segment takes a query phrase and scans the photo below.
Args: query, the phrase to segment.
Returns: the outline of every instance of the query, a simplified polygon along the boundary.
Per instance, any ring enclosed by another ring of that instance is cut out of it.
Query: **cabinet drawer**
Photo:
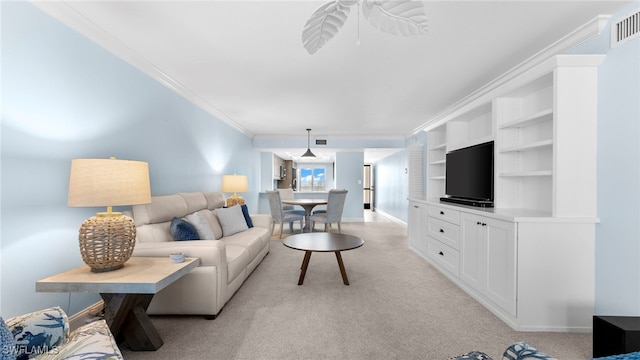
[[[428,235],[432,237],[457,250],[459,250],[459,226],[448,222],[446,222],[429,216],[428,221]]]
[[[431,237],[428,237],[428,256],[438,264],[456,276],[459,276],[459,252],[454,249]]]
[[[442,207],[430,205],[428,208],[428,215],[435,218],[455,224],[460,224],[460,212],[458,211]]]

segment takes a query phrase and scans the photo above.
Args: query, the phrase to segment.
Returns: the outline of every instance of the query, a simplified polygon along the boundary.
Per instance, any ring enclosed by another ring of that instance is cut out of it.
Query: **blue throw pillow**
[[[170,232],[175,241],[192,240],[200,240],[199,236],[194,226],[186,221],[176,217],[174,217],[171,222],[170,227]]]
[[[16,346],[14,337],[12,333],[8,328],[2,317],[0,317],[0,346],[1,344],[0,353],[0,360],[16,360]]]
[[[248,227],[248,228],[252,228],[253,226],[252,220],[249,214],[249,212],[247,206],[248,205],[241,205],[242,211],[243,214]]]

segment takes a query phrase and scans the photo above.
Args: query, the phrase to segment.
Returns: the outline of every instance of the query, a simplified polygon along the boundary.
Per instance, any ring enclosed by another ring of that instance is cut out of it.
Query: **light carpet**
[[[121,344],[125,359],[375,359],[446,359],[474,350],[483,351],[497,360],[508,345],[517,341],[524,341],[560,359],[588,359],[591,354],[591,334],[546,333],[517,333],[457,287],[424,260],[408,249],[405,226],[392,222],[371,223],[343,223],[343,233],[361,236],[365,241],[363,247],[341,253],[351,285],[343,285],[335,255],[331,253],[313,253],[303,286],[298,286],[297,282],[304,253],[286,247],[274,236],[271,245],[271,251],[214,320],[206,320],[200,316],[153,316],[152,320],[164,341],[164,345],[157,352],[132,352]]]

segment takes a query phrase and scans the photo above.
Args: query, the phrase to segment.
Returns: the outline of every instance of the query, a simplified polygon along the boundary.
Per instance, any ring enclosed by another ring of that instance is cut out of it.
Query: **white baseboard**
[[[378,209],[374,209],[373,211],[382,216],[392,221],[406,226],[407,224],[406,222],[399,219],[383,211]]]

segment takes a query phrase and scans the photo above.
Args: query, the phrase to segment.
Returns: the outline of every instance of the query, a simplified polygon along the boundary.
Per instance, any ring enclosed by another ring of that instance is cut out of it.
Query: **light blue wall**
[[[346,189],[348,192],[343,211],[343,218],[347,221],[352,220],[363,221],[364,217],[364,198],[363,185],[364,163],[364,152],[355,152],[340,152],[336,153],[335,166],[335,187],[338,189]]]
[[[375,162],[374,167],[375,188],[374,197],[374,206],[376,211],[380,211],[406,223],[408,219],[407,211],[408,207],[408,176],[406,172],[407,166],[407,150],[402,150]]]
[[[602,34],[572,49],[569,54],[606,54],[606,58],[599,67],[597,172],[598,212],[601,221],[596,228],[595,287],[595,313],[601,315],[615,315],[640,316],[640,146],[640,38],[610,49],[610,24],[608,24]],[[636,2],[612,16],[612,21],[619,20],[633,11],[640,9],[640,0]]]
[[[602,221],[597,227],[596,240],[596,314],[611,315],[627,315],[640,316],[640,128],[640,39],[637,38],[631,42],[611,49],[599,70],[598,159],[598,214]],[[636,2],[633,8],[640,9],[640,2]],[[626,15],[629,11],[624,11],[618,15]]]
[[[71,314],[98,300],[96,295],[35,293],[36,280],[82,264],[78,248],[77,232],[82,221],[101,209],[95,208],[71,208],[66,206],[70,163],[72,158],[115,156],[122,159],[142,160],[149,163],[152,193],[157,195],[183,191],[220,191],[221,175],[228,173],[248,174],[250,180],[250,192],[243,195],[252,210],[257,207],[259,186],[260,154],[253,149],[251,139],[195,106],[185,99],[26,2],[1,2],[2,38],[1,72],[2,76],[1,162],[0,313],[6,317],[58,304]]]
[[[376,209],[397,219],[406,223],[408,222],[408,178],[407,169],[408,163],[406,149],[396,153],[377,161],[374,165],[375,188],[374,201],[374,205]],[[427,144],[427,133],[421,131],[406,141],[406,146],[417,145],[423,145],[423,179],[425,179],[425,193],[426,195],[427,163],[427,158],[426,154]]]

